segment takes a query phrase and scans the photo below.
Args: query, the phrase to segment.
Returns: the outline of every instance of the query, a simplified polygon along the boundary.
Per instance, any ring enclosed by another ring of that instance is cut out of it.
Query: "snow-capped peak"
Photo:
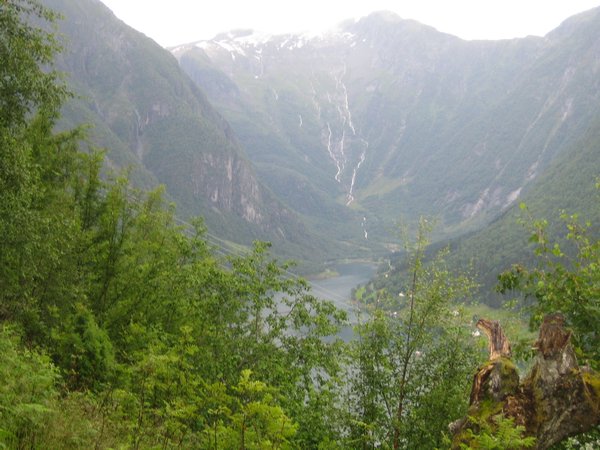
[[[196,46],[205,50],[215,49],[219,47],[234,54],[235,53],[243,55],[254,52],[261,53],[264,46],[269,45],[273,45],[279,50],[293,50],[302,48],[310,43],[321,45],[325,42],[329,42],[339,40],[349,41],[354,39],[355,35],[349,32],[346,27],[347,23],[344,23],[335,28],[324,31],[307,31],[299,33],[294,33],[275,35],[248,29],[230,31],[225,33],[220,33],[210,40],[195,42]]]

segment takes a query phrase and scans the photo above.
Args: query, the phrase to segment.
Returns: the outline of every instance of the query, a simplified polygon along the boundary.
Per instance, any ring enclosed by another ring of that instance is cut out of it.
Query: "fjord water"
[[[361,319],[358,307],[351,301],[351,291],[359,285],[367,282],[374,274],[376,270],[375,264],[368,262],[361,261],[359,262],[352,262],[338,263],[332,267],[339,275],[321,280],[309,280],[314,295],[320,298],[334,302],[337,307],[347,312],[350,325],[342,329],[339,336],[346,340],[351,339],[353,332],[351,327]]]

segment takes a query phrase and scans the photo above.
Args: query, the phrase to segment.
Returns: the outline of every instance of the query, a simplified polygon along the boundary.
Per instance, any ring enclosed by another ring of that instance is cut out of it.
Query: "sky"
[[[572,15],[600,5],[600,0],[294,0],[101,0],[122,20],[166,47],[214,37],[218,33],[234,29],[247,28],[274,34],[290,32],[317,32],[332,28],[346,19],[363,17],[374,11],[386,10],[394,12],[404,19],[413,19],[464,39],[501,39],[533,35],[542,36],[556,27],[564,20]]]

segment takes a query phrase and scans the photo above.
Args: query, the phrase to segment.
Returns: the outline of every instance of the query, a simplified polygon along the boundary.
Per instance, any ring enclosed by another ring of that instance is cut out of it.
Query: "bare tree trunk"
[[[516,367],[510,359],[510,345],[497,322],[480,320],[477,325],[489,338],[490,360],[478,369],[474,377],[468,416],[451,424],[450,429],[453,434],[453,448],[459,448],[461,443],[470,444],[467,429],[477,433],[477,422],[486,421],[493,427],[495,423],[492,418],[499,415],[513,419],[516,425],[525,426],[525,435],[536,437],[536,449],[546,449],[568,437],[588,431],[600,423],[600,374],[588,368],[579,368],[570,340],[571,333],[564,329],[564,318],[559,314],[545,316],[536,345],[537,354],[534,365],[527,377],[520,381]]]

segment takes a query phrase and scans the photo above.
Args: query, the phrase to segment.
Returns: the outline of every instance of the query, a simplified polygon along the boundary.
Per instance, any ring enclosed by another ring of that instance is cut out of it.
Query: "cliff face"
[[[59,57],[58,68],[66,73],[67,81],[77,97],[64,109],[65,126],[92,123],[91,139],[94,144],[107,148],[109,163],[116,167],[132,166],[134,183],[147,187],[160,183],[166,185],[168,195],[177,202],[181,216],[202,215],[211,231],[239,242],[248,242],[256,238],[276,241],[284,236],[293,236],[302,239],[304,226],[257,178],[230,126],[214,109],[201,91],[180,68],[176,60],[163,48],[118,20],[102,3],[96,0],[44,0],[45,5],[60,12],[65,17],[59,24],[65,50]]]

